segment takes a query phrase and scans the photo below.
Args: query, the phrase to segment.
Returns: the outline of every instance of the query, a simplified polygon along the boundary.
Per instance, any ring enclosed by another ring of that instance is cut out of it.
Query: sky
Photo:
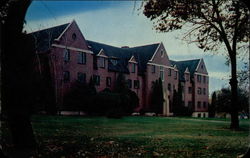
[[[143,14],[143,10],[139,9],[142,3],[141,1],[133,2],[135,1],[44,1],[36,1],[38,0],[32,2],[28,10],[25,18],[26,22],[24,29],[25,31],[30,32],[70,22],[74,19],[77,23],[83,34],[86,39],[119,47],[124,46],[128,46],[130,47],[149,44],[162,42],[164,45],[170,59],[173,60],[182,60],[203,58],[208,71],[210,80],[209,83],[209,91],[210,95],[214,91],[229,86],[228,81],[230,73],[230,68],[225,64],[226,62],[225,56],[221,55],[226,51],[222,50],[219,52],[204,52],[194,44],[190,44],[180,39],[183,37],[184,31],[180,30],[168,33],[160,33],[153,29],[153,22],[146,18]]]

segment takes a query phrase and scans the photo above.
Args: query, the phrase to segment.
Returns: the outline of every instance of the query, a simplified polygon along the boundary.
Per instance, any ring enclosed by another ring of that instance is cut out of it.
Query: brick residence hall
[[[139,98],[139,107],[134,111],[139,111],[140,109],[150,107],[150,97],[152,82],[160,78],[162,79],[165,102],[163,108],[163,115],[168,116],[173,115],[172,110],[173,92],[178,89],[179,82],[183,88],[183,99],[184,105],[193,108],[193,117],[208,117],[208,103],[209,77],[203,59],[197,59],[181,61],[176,61],[170,60],[162,42],[158,43],[134,47],[116,47],[105,44],[92,41],[86,40],[80,30],[75,20],[69,23],[30,33],[35,38],[37,51],[38,56],[47,56],[49,60],[49,70],[52,76],[56,97],[57,104],[61,103],[64,95],[70,88],[72,84],[77,80],[88,82],[92,76],[95,81],[97,92],[107,88],[114,89],[114,84],[119,73],[123,73],[128,83],[129,88],[135,92]]]

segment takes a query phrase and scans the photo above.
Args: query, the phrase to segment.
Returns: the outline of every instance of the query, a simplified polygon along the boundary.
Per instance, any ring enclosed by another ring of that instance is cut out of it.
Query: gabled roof
[[[199,61],[202,59],[193,59],[193,60],[177,61],[170,60],[171,64],[172,65],[176,65],[179,72],[180,79],[181,81],[185,81],[184,77],[184,73],[187,67],[189,71],[191,76],[193,76],[194,73],[199,63]]]
[[[30,33],[28,34],[31,35],[35,38],[36,46],[36,50],[39,52],[44,52],[48,50],[55,39],[59,37],[67,27],[70,23],[66,23],[66,24],[61,25],[45,29]]]
[[[95,53],[93,54],[98,54],[101,49],[103,49],[106,55],[110,57],[115,57],[118,59],[118,63],[115,67],[113,64],[113,66],[109,64],[109,69],[115,71],[120,71],[128,73],[130,71],[127,69],[128,61],[133,55],[138,63],[139,73],[143,73],[146,69],[147,63],[151,58],[153,55],[159,44],[160,43],[142,46],[127,48],[121,48],[112,46],[105,44],[100,43],[87,40],[88,45],[92,47],[90,49]]]

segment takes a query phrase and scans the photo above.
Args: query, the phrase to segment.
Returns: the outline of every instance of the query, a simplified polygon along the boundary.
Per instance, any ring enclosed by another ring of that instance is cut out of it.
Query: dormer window
[[[72,34],[72,39],[75,40],[76,40],[77,37],[75,33]]]
[[[189,74],[186,74],[186,81],[189,81]]]
[[[201,65],[201,69],[204,69],[204,67],[205,66]]]
[[[117,60],[115,59],[110,59],[110,61],[113,65],[117,65]]]
[[[132,63],[132,68],[131,72],[134,73],[136,72],[136,64],[134,63]]]
[[[105,68],[105,58],[101,57],[99,59],[99,67],[104,68]]]
[[[197,81],[200,82],[201,82],[201,75],[197,75]]]
[[[174,79],[177,79],[177,71],[175,71],[174,75]]]

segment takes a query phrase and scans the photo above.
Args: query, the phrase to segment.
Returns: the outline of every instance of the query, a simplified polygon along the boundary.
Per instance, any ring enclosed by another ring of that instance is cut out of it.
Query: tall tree
[[[210,104],[208,109],[209,111],[209,117],[215,117],[215,112],[216,108],[215,110],[217,97],[216,94],[216,92],[214,92],[212,93],[212,97],[211,104]]]
[[[5,110],[8,117],[7,121],[10,128],[11,133],[14,146],[18,148],[15,149],[29,149],[35,147],[36,143],[34,137],[32,127],[30,121],[31,112],[32,112],[31,107],[33,103],[32,96],[32,91],[34,90],[32,84],[34,83],[32,74],[33,70],[34,52],[32,45],[32,39],[22,32],[24,21],[25,15],[28,8],[32,0],[5,0],[1,2],[1,8],[0,13],[2,30],[1,35],[2,35],[1,58],[1,77],[2,82],[1,89],[2,98],[1,96],[2,105],[2,109]],[[13,157],[23,157],[26,155],[13,155]]]
[[[151,110],[158,114],[162,114],[163,112],[163,101],[164,103],[163,91],[162,80],[159,78],[158,80],[154,81],[152,87],[151,102]]]
[[[196,43],[198,47],[206,51],[212,51],[217,52],[222,47],[226,47],[226,54],[229,59],[231,67],[231,76],[230,83],[232,91],[231,98],[232,96],[231,113],[231,123],[230,128],[238,130],[239,126],[237,100],[237,62],[236,58],[242,50],[246,48],[249,41],[249,10],[246,5],[237,0],[148,0],[144,6],[144,15],[154,21],[155,29],[163,32],[167,32],[184,28],[190,28],[185,34],[183,38]]]

